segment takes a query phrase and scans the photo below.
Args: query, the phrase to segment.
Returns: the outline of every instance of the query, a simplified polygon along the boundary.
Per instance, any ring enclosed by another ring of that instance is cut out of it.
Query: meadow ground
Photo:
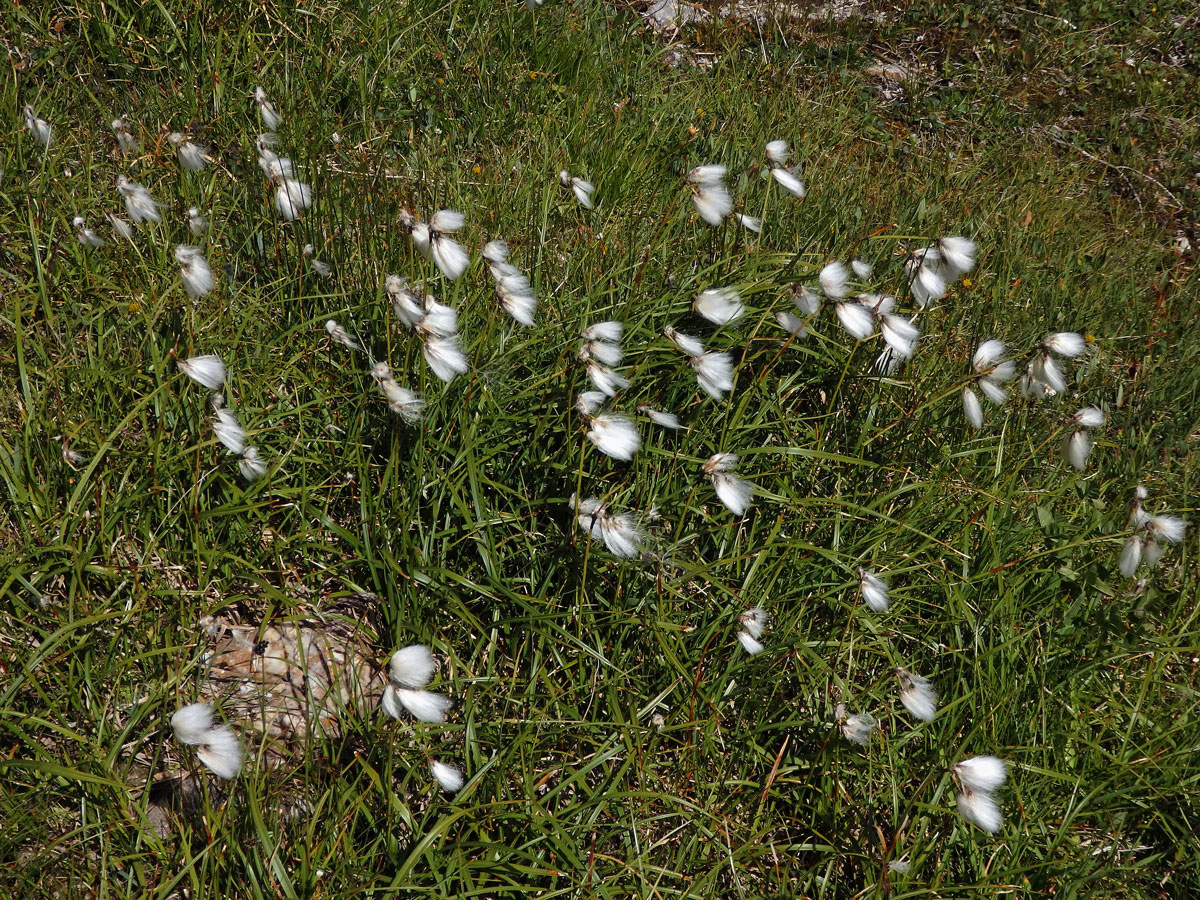
[[[1197,274],[1197,97],[1200,15],[1192,4],[864,5],[853,18],[770,7],[762,18],[701,16],[669,35],[651,33],[640,9],[592,2],[304,5],[166,3],[8,5],[0,14],[7,59],[0,85],[0,585],[0,896],[127,897],[1183,897],[1200,895],[1200,623],[1195,533],[1130,579],[1117,571],[1136,485],[1147,486],[1149,508],[1197,521]],[[161,837],[149,824],[147,778],[199,766],[172,737],[170,714],[196,697],[204,677],[202,619],[326,623],[357,594],[376,595],[362,615],[382,665],[395,647],[423,641],[442,661],[435,685],[457,703],[446,724],[395,722],[370,709],[345,717],[339,736],[298,746],[277,766],[248,730],[246,770]],[[873,369],[881,338],[855,343],[827,306],[793,339],[774,319],[830,259],[873,263],[867,285],[911,310],[904,256],[953,233],[979,242],[977,267],[920,316],[917,355],[888,376]],[[640,424],[644,446],[627,464],[598,453],[573,407],[588,378],[575,358],[581,328],[607,318],[625,323],[623,413],[645,402],[680,414],[678,433]],[[1048,332],[1081,332],[1088,352],[1069,362],[1065,395],[986,406],[983,429],[967,428],[959,399],[980,342],[999,337],[1023,367]],[[443,386],[383,295],[389,272],[420,280],[457,311],[471,372]],[[219,353],[230,368],[226,395],[269,467],[251,484],[214,437],[206,392],[177,371],[173,354]],[[277,151],[293,159],[315,202],[299,222],[282,222],[255,156],[257,84],[283,113]],[[1006,759],[1002,828],[990,835],[961,819],[949,765],[978,753]],[[452,283],[416,252],[397,215],[461,209],[472,268]],[[619,559],[577,527],[568,499],[577,492],[643,518],[649,541],[638,559]],[[737,207],[763,219],[762,233],[700,222],[681,178],[701,163],[725,164]],[[541,301],[533,328],[515,326],[498,305],[479,247],[503,236]],[[330,341],[323,325],[332,315],[428,403],[419,425],[395,417],[371,382],[366,356]],[[736,386],[722,401],[701,394],[685,357],[661,336],[672,324],[735,356]],[[758,494],[742,519],[723,508],[699,467],[715,452],[736,452]],[[164,216],[124,242],[107,229],[121,174],[148,186]],[[934,679],[941,705],[933,722],[916,722],[897,701],[896,665]],[[1071,415],[1092,404],[1108,417],[1083,472],[1062,458]],[[699,290],[737,284],[749,313],[719,330],[689,311]],[[183,290],[173,248],[196,240],[214,265],[216,290],[193,300]],[[770,180],[762,148],[774,137],[790,141],[808,190],[801,202]],[[165,131],[189,130],[217,159],[201,174],[181,173]],[[757,657],[738,646],[739,614],[760,605],[774,616]],[[859,598],[858,566],[886,575],[891,607],[875,613]],[[463,766],[468,782],[453,796],[438,791],[425,764],[431,754]],[[837,705],[879,720],[865,747],[843,738]],[[596,209],[584,210],[555,178],[561,168],[596,182]],[[144,151],[121,157],[107,123],[128,112]],[[21,125],[27,102],[55,128],[44,153]],[[78,214],[109,243],[85,249],[71,231]],[[191,205],[213,223],[200,242],[186,228]],[[333,275],[317,276],[300,251],[310,242]]]

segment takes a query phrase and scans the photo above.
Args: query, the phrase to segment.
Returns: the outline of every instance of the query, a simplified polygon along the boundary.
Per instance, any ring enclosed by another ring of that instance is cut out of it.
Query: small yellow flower
[[[973,284],[972,280],[968,277],[964,277],[962,280],[962,284],[964,288],[972,288]]]
[[[473,167],[473,174],[477,175],[481,173],[481,168],[478,164]]]
[[[1095,343],[1096,339],[1094,335],[1090,333],[1085,335],[1085,342],[1089,344]]]
[[[128,304],[127,311],[130,313],[137,313],[140,309],[140,303],[137,301],[132,301]]]

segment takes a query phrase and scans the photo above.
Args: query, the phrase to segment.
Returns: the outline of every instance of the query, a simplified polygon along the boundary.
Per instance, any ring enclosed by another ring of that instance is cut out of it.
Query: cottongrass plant
[[[872,571],[865,568],[859,568],[857,572],[861,598],[866,606],[874,612],[885,612],[889,606],[889,589],[887,583]]]
[[[420,421],[425,405],[421,396],[399,385],[395,380],[387,363],[379,362],[372,367],[371,374],[379,391],[388,403],[389,408],[407,423],[414,424]]]
[[[195,237],[201,237],[209,230],[209,220],[200,212],[199,208],[193,206],[188,209],[187,215],[189,232]]]
[[[444,723],[448,711],[454,704],[450,698],[424,689],[429,683],[436,669],[436,664],[429,649],[422,645],[414,645],[397,650],[389,659],[389,679],[381,699],[381,707],[389,717],[402,720],[404,710],[420,721],[430,723]]]
[[[995,756],[976,756],[961,761],[950,769],[960,788],[956,799],[959,813],[968,822],[991,834],[998,832],[1003,824],[1003,816],[993,793],[1007,780],[1007,771],[1005,762]]]
[[[978,346],[972,358],[972,381],[962,389],[962,403],[965,417],[973,429],[982,429],[984,419],[982,406],[973,388],[977,387],[994,405],[1002,405],[1007,397],[1007,389],[1003,386],[1016,375],[1015,363],[1006,358],[1006,347],[999,339],[988,339]]]
[[[354,351],[363,351],[362,347],[354,337],[334,319],[328,319],[324,326],[327,333],[332,340]]]
[[[638,405],[637,411],[648,418],[654,423],[664,428],[672,430],[676,430],[680,428],[681,424],[677,415],[671,412],[656,409],[647,405]]]
[[[1077,358],[1086,351],[1086,340],[1076,332],[1060,332],[1049,335],[1040,343],[1021,380],[1021,392],[1026,398],[1036,400],[1067,392],[1066,376],[1057,357]]]
[[[630,461],[641,446],[641,438],[633,421],[625,416],[612,413],[603,413],[585,416],[587,427],[586,437],[604,454],[620,461]]]
[[[730,215],[733,209],[732,199],[725,185],[726,167],[722,165],[705,165],[692,169],[685,177],[685,182],[690,188],[693,202],[697,211],[703,220],[713,226],[719,226],[724,218]]]
[[[133,230],[130,223],[110,212],[106,212],[105,215],[115,235],[129,241],[134,241],[134,236]]]
[[[269,132],[276,132],[282,123],[282,118],[274,105],[267,97],[265,90],[260,86],[256,86],[252,96],[263,126]]]
[[[211,706],[206,703],[194,703],[179,709],[172,717],[171,724],[177,740],[186,745],[196,748],[197,756],[204,765],[224,780],[232,780],[241,771],[243,763],[242,747],[236,735],[229,726],[214,726]]]
[[[733,474],[740,460],[735,453],[719,453],[706,460],[702,466],[702,471],[709,479],[719,499],[732,513],[740,518],[745,514],[751,503],[755,490],[754,484]]]
[[[734,387],[734,366],[731,354],[724,352],[707,352],[699,339],[678,331],[669,325],[664,331],[664,335],[675,344],[677,348],[686,354],[696,376],[698,385],[705,393],[714,399],[720,400]]]
[[[623,350],[619,343],[624,330],[621,322],[605,321],[586,327],[580,334],[582,341],[577,352],[577,357],[584,366],[592,386],[598,391],[609,397],[613,397],[621,390],[629,386],[629,380],[610,367],[620,364],[623,357]]]
[[[1167,545],[1180,544],[1186,535],[1187,523],[1181,518],[1164,514],[1150,515],[1144,508],[1144,502],[1148,497],[1148,490],[1140,484],[1135,490],[1129,521],[1133,531],[1124,544],[1119,562],[1119,570],[1124,577],[1132,577],[1143,562],[1149,568],[1154,568],[1160,560]]]
[[[1081,471],[1085,469],[1094,444],[1089,430],[1102,427],[1107,420],[1103,411],[1096,407],[1085,407],[1076,412],[1069,421],[1072,430],[1064,442],[1063,453],[1073,467]]]
[[[594,184],[584,179],[570,175],[568,171],[564,169],[558,173],[558,178],[561,185],[571,190],[579,204],[588,210],[593,209],[592,195],[595,190]]]
[[[483,248],[482,255],[488,265],[490,273],[495,283],[496,296],[507,313],[519,324],[529,327],[534,325],[537,300],[529,279],[522,271],[508,261],[510,249],[505,241],[497,239],[488,242]]]
[[[724,287],[704,290],[694,298],[693,309],[698,315],[715,324],[723,326],[735,321],[745,314],[745,308],[742,303],[739,291],[734,287]]]
[[[207,294],[214,288],[214,275],[209,264],[198,247],[182,244],[177,246],[174,255],[180,267],[180,275],[186,291],[190,297],[197,298]]]
[[[766,156],[771,165],[770,174],[784,189],[798,198],[803,199],[806,195],[805,186],[797,175],[798,167],[787,168],[790,155],[788,141],[780,140],[772,140],[766,144]]]
[[[399,219],[400,225],[408,231],[417,250],[424,256],[432,259],[441,273],[450,280],[458,280],[469,266],[470,258],[465,248],[449,235],[461,230],[465,223],[465,216],[457,211],[444,209],[436,212],[427,224],[419,220],[409,210],[402,210]]]
[[[45,151],[49,149],[53,142],[53,128],[47,121],[39,117],[32,106],[26,105],[22,110],[25,127],[34,141]]]
[[[742,628],[737,634],[737,638],[741,646],[749,655],[754,656],[762,652],[765,648],[760,640],[770,625],[771,618],[769,612],[761,607],[752,607],[739,615],[738,620]]]
[[[176,149],[179,165],[184,171],[193,173],[202,171],[210,160],[207,148],[191,141],[183,134],[179,132],[173,132],[168,135],[168,140]]]
[[[219,356],[211,354],[176,360],[179,370],[197,383],[211,391],[220,391],[225,382],[227,373],[225,365]]]
[[[430,770],[435,780],[441,789],[448,793],[455,793],[462,789],[465,782],[464,774],[459,768],[437,760],[430,760]]]
[[[159,204],[153,198],[145,187],[121,175],[117,181],[117,188],[124,201],[128,215],[134,224],[145,222],[157,223],[162,221],[159,211]]]
[[[646,536],[631,513],[615,513],[595,497],[578,501],[573,494],[569,501],[575,516],[577,526],[595,542],[603,545],[615,556],[628,559],[638,557],[646,540]]]
[[[961,236],[949,236],[941,239],[931,246],[919,249],[910,254],[905,265],[910,293],[919,307],[923,309],[933,302],[942,299],[955,283],[974,268],[977,249],[975,242]]]
[[[96,248],[104,246],[106,242],[94,231],[87,227],[85,220],[80,215],[73,218],[73,226],[76,237],[79,243],[90,248]]]
[[[141,152],[141,144],[132,132],[132,126],[127,114],[112,120],[111,125],[120,153],[125,156],[132,156]]]
[[[902,668],[896,668],[895,673],[899,683],[899,696],[902,704],[914,718],[924,722],[932,722],[936,714],[937,704],[936,692],[930,680]]]
[[[860,713],[849,715],[846,704],[841,703],[836,706],[835,716],[844,737],[852,743],[862,746],[868,745],[871,736],[878,726],[877,720],[870,713]]]

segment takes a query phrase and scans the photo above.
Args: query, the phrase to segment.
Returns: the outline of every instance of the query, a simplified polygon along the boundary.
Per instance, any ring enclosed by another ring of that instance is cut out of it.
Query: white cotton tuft
[[[1086,342],[1082,336],[1073,332],[1061,332],[1050,335],[1043,340],[1043,347],[1048,351],[1062,356],[1075,358],[1082,355],[1086,349]]]
[[[722,503],[735,515],[740,517],[744,515],[752,500],[754,492],[754,484],[729,473],[715,473],[711,478],[714,489]]]
[[[189,172],[198,172],[204,169],[209,160],[206,148],[189,140],[182,133],[174,132],[168,135],[168,141],[176,147],[178,160],[182,169]]]
[[[693,194],[693,202],[702,219],[713,227],[721,224],[722,220],[732,212],[733,206],[732,199],[726,189],[721,184],[716,186],[698,189]]]
[[[730,354],[723,352],[708,352],[690,359],[700,388],[711,397],[718,400],[722,399],[725,393],[733,389],[733,362]]]
[[[361,350],[362,348],[356,340],[334,319],[329,319],[325,324],[325,328],[331,339],[352,350]]]
[[[213,728],[213,713],[210,704],[198,702],[180,708],[172,717],[171,723],[177,740],[184,744],[194,746],[203,743],[207,733]]]
[[[1144,539],[1139,535],[1133,535],[1124,544],[1119,561],[1119,570],[1124,577],[1132,577],[1136,571],[1142,560],[1144,547]]]
[[[632,515],[628,513],[612,514],[603,506],[596,516],[600,539],[614,555],[623,558],[633,558],[639,555],[641,546],[646,537],[637,526]]]
[[[883,612],[887,610],[889,605],[888,584],[869,570],[859,568],[858,572],[860,592],[865,605],[870,609],[876,612]]]
[[[965,416],[970,426],[976,429],[982,428],[983,424],[983,411],[978,397],[974,392],[971,387],[963,387],[962,396],[962,403]]]
[[[127,156],[139,153],[141,149],[140,143],[131,132],[131,124],[127,116],[122,116],[112,121],[111,126],[116,138],[118,147],[122,154]]]
[[[510,251],[509,247],[503,239],[495,239],[486,243],[481,254],[486,261],[492,264],[499,264],[507,261]]]
[[[431,238],[431,254],[435,263],[444,276],[451,280],[456,280],[461,277],[469,266],[470,261],[469,254],[463,246],[455,240],[439,232],[435,232]]]
[[[990,834],[994,834],[999,831],[1003,823],[1002,814],[998,805],[991,793],[983,792],[964,791],[957,794],[957,808],[963,819]]]
[[[677,348],[689,356],[694,357],[701,357],[705,351],[702,343],[698,338],[679,332],[672,326],[664,328],[664,335],[675,344]]]
[[[900,686],[900,700],[909,713],[920,721],[929,722],[933,720],[936,714],[937,702],[936,694],[931,681],[901,668],[896,670]]]
[[[254,101],[260,115],[263,126],[269,132],[275,132],[282,123],[282,119],[272,102],[268,99],[264,90],[261,86],[256,86],[254,90]]]
[[[985,377],[977,380],[977,385],[987,399],[995,405],[1002,405],[1005,401],[1007,397],[1007,391],[1001,384],[989,378]]]
[[[586,437],[603,453],[615,459],[625,461],[630,460],[640,447],[641,439],[634,423],[629,419],[619,415],[604,414],[592,417]]]
[[[779,311],[775,313],[776,321],[793,336],[798,338],[802,338],[806,336],[806,320],[786,311]]]
[[[302,213],[312,205],[312,191],[308,185],[290,177],[283,177],[278,180],[275,196],[275,202],[276,208],[281,218],[286,221],[293,221],[300,217]]]
[[[790,155],[788,141],[779,139],[769,141],[766,145],[765,150],[768,161],[776,166],[786,166]]]
[[[32,138],[44,151],[49,149],[53,142],[53,130],[51,125],[45,120],[38,117],[32,106],[26,105],[23,109],[24,123]]]
[[[609,395],[603,391],[596,390],[582,392],[576,399],[576,408],[580,415],[587,417],[595,414],[604,403],[608,401]]]
[[[945,296],[948,288],[945,280],[940,273],[933,268],[925,265],[909,266],[909,289],[915,301],[920,308],[924,309],[932,302],[940,299]]]
[[[238,463],[239,473],[249,482],[255,482],[266,474],[268,468],[266,460],[261,457],[256,447],[252,446],[246,446]]]
[[[453,701],[449,698],[433,692],[422,690],[402,688],[389,685],[395,700],[416,719],[423,722],[440,723],[445,721],[446,713],[453,707]]]
[[[662,427],[670,429],[678,429],[680,426],[678,416],[673,413],[665,411],[661,411],[648,406],[643,405],[638,407],[638,411],[648,417],[654,423]]]
[[[860,303],[853,301],[844,301],[835,304],[835,311],[840,324],[853,337],[859,341],[865,340],[871,336],[874,330],[874,321],[871,311]]]
[[[448,336],[428,335],[423,342],[423,351],[426,361],[436,376],[443,381],[449,383],[458,375],[469,372],[469,364],[456,333]]]
[[[189,296],[194,298],[203,296],[211,291],[214,286],[214,276],[211,268],[198,247],[180,244],[175,251],[175,257],[180,267],[181,279]]]
[[[1103,411],[1096,407],[1085,407],[1077,411],[1071,419],[1077,425],[1086,428],[1098,428],[1103,426],[1106,421],[1106,417]]]
[[[430,766],[431,772],[441,789],[449,793],[455,793],[461,789],[465,782],[463,772],[456,767],[431,759]]]
[[[1180,518],[1167,515],[1158,515],[1149,518],[1146,523],[1146,528],[1154,538],[1170,544],[1178,544],[1185,538],[1187,525],[1186,521]]]
[[[124,220],[111,213],[105,213],[106,216],[115,234],[129,241],[134,241],[134,236],[132,226]]]
[[[177,366],[183,373],[196,382],[209,390],[216,391],[220,390],[226,379],[226,367],[218,355],[204,355],[186,359],[177,359]]]
[[[861,259],[854,259],[851,263],[851,268],[854,274],[860,281],[864,281],[870,278],[873,270],[871,263]]]
[[[757,655],[764,651],[764,645],[753,636],[743,631],[738,631],[736,636],[743,649],[751,656]]]
[[[952,771],[966,790],[976,792],[992,792],[1004,784],[1007,778],[1006,763],[995,756],[983,755],[965,759],[953,766]]]
[[[899,315],[886,314],[881,317],[881,333],[886,343],[899,358],[908,359],[914,355],[917,341],[919,337],[919,331],[913,323]]]
[[[818,313],[821,307],[820,297],[804,285],[794,285],[791,299],[799,311],[807,316],[812,316]]]
[[[765,631],[769,628],[771,619],[770,613],[762,607],[752,607],[740,614],[739,621],[747,633],[755,639],[761,638]]]
[[[73,220],[73,226],[79,243],[87,247],[96,248],[104,246],[105,241],[101,238],[91,229],[87,227],[85,221],[82,217],[76,216]]]
[[[582,360],[593,358],[605,365],[612,366],[619,365],[623,358],[623,350],[619,345],[605,341],[588,341],[581,347],[579,355]]]
[[[595,186],[590,182],[580,178],[574,177],[571,180],[571,189],[576,199],[585,209],[593,209],[593,202],[591,196],[595,190]]]
[[[520,273],[514,273],[497,279],[496,292],[501,304],[509,315],[519,324],[529,327],[534,325],[537,302],[536,297],[527,277]]]
[[[745,312],[738,290],[733,287],[724,287],[705,290],[696,296],[693,306],[695,312],[709,321],[719,325],[725,325],[741,317]]]
[[[762,218],[753,216],[743,213],[738,213],[737,216],[739,222],[744,228],[755,233],[761,233],[762,229]]]
[[[771,168],[771,175],[784,189],[798,198],[803,199],[806,195],[806,188],[804,184],[796,175],[793,170],[780,167]]]
[[[391,681],[400,687],[415,688],[423,688],[430,682],[436,669],[436,662],[428,646],[418,644],[405,647],[394,652],[389,661],[389,673]]]
[[[1055,359],[1048,353],[1043,353],[1034,359],[1031,371],[1033,378],[1047,387],[1055,393],[1064,393],[1067,389],[1064,373]]]
[[[703,464],[702,469],[706,475],[710,475],[716,472],[729,472],[735,470],[739,461],[739,457],[734,453],[719,453],[712,456]]]
[[[838,300],[847,296],[849,289],[848,283],[849,273],[845,266],[840,262],[834,261],[823,267],[820,272],[818,278],[821,288],[826,297],[833,300]]]
[[[973,269],[975,265],[975,256],[977,249],[975,242],[961,236],[948,236],[939,240],[936,246],[941,266],[946,270],[947,280],[953,282]]]
[[[869,741],[871,735],[877,726],[877,722],[871,714],[861,713],[847,717],[841,725],[842,734],[850,741],[859,745],[866,745]]]
[[[231,780],[241,771],[243,759],[241,744],[232,729],[227,726],[220,726],[207,732],[204,743],[198,746],[197,755],[201,762],[221,779]]]
[[[205,234],[209,227],[209,222],[207,218],[203,216],[197,207],[190,207],[187,214],[188,218],[188,226],[190,233],[194,236],[199,237]]]
[[[629,385],[628,379],[606,366],[595,360],[587,359],[585,363],[588,376],[594,387],[608,396],[614,396],[621,390]]]
[[[161,216],[158,210],[159,204],[151,196],[148,190],[141,185],[121,175],[117,182],[117,187],[124,200],[128,214],[135,225],[145,221],[157,223],[161,221]]]
[[[1093,440],[1087,431],[1077,430],[1070,434],[1064,443],[1064,454],[1072,466],[1081,471],[1086,468],[1087,461],[1093,446]]]
[[[603,321],[592,325],[584,329],[581,333],[581,338],[586,341],[592,341],[599,340],[611,342],[618,342],[622,339],[623,331],[623,324],[617,321]]]
[[[214,398],[214,417],[212,426],[215,435],[220,442],[234,454],[241,455],[246,448],[245,442],[246,435],[234,413],[222,406],[217,406]]]
[[[990,339],[983,342],[976,350],[972,359],[972,368],[976,374],[983,375],[996,366],[1004,359],[1006,348],[1002,341],[995,339]]]

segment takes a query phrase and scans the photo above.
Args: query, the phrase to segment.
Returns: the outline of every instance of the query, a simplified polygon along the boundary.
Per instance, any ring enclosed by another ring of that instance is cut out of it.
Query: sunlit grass
[[[1194,537],[1136,584],[1116,571],[1133,486],[1148,484],[1151,507],[1195,519],[1195,278],[1136,207],[1098,198],[1090,169],[1046,143],[994,132],[932,146],[892,129],[861,85],[804,69],[789,42],[728,35],[712,71],[670,66],[630,13],[553,3],[536,10],[486,3],[266,13],[158,7],[75,20],[21,6],[3,15],[27,41],[17,79],[0,84],[1,366],[10,391],[0,392],[0,559],[4,566],[1,880],[14,895],[191,896],[846,896],[966,897],[998,892],[1148,897],[1197,888],[1195,650],[1200,643]],[[458,706],[446,725],[402,725],[364,716],[275,769],[257,764],[164,840],[146,826],[147,777],[194,763],[170,738],[169,715],[197,695],[204,616],[312,619],[345,593],[373,592],[379,663],[403,643],[429,643]],[[872,261],[874,289],[904,297],[905,253],[957,232],[979,241],[978,267],[927,314],[916,359],[888,378],[871,372],[880,339],[854,344],[826,309],[793,341],[773,318],[830,258]],[[625,323],[622,412],[645,403],[680,414],[681,432],[642,428],[643,448],[628,465],[607,459],[587,441],[573,402],[588,382],[575,357],[580,329],[609,317]],[[1070,365],[1070,396],[986,408],[982,431],[965,427],[959,399],[976,345],[997,336],[1021,356],[1059,329],[1088,334],[1089,353]],[[441,206],[463,210],[468,248],[502,236],[541,300],[535,327],[515,326],[497,303],[483,262],[448,284],[395,224],[402,207],[426,218]],[[472,372],[442,386],[383,297],[386,273],[422,280],[457,310]],[[212,435],[206,392],[178,372],[172,357],[218,352],[230,368],[226,397],[271,465],[266,478],[248,485]],[[254,155],[256,83],[280,106],[280,146],[314,188],[314,209],[293,225],[279,222]],[[948,765],[981,752],[1009,761],[1002,831],[990,838],[956,816]],[[619,562],[577,528],[567,500],[574,493],[658,518],[646,558]],[[120,173],[147,185],[164,207],[164,223],[90,251],[70,231],[75,214],[105,235]],[[698,221],[681,176],[699,163],[723,163],[738,207],[765,220],[762,236]],[[429,404],[419,427],[394,417],[368,377],[368,360],[327,338],[333,316]],[[661,333],[673,323],[739,362],[735,389],[724,403],[703,396],[685,357]],[[194,204],[213,221],[203,245],[218,279],[214,294],[187,298],[173,255]],[[746,519],[734,521],[700,469],[716,452],[736,452],[758,492]],[[1092,403],[1109,413],[1083,474],[1061,456],[1069,415]],[[916,724],[896,701],[896,665],[933,678],[942,704],[933,723]],[[786,137],[803,162],[809,197],[799,203],[767,178],[762,146]],[[719,330],[688,312],[696,292],[739,284],[749,314]],[[190,131],[217,153],[217,166],[185,177],[159,127]],[[751,658],[737,645],[738,614],[755,605],[773,613],[764,654]],[[881,720],[866,749],[845,742],[834,722],[838,702]],[[858,598],[857,567],[880,571],[893,586],[890,610],[872,614]],[[453,799],[436,791],[425,762],[432,753],[464,766],[469,782]],[[54,124],[56,142],[44,156],[18,124],[26,101]],[[128,111],[147,153],[121,160],[106,123]],[[596,210],[584,211],[556,178],[562,168],[596,183]],[[321,280],[300,255],[308,242],[334,273]]]

